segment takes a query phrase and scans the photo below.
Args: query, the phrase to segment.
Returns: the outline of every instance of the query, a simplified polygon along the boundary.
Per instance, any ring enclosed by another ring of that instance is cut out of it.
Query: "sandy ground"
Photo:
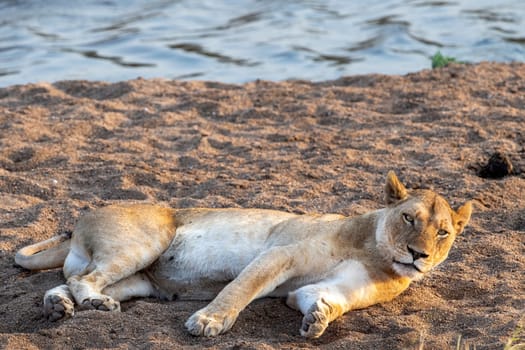
[[[74,81],[8,87],[0,90],[0,349],[63,348],[176,349],[180,348],[257,349],[341,348],[364,349],[454,349],[460,335],[462,344],[481,349],[501,349],[523,320],[525,288],[525,64],[484,64],[454,67],[400,76],[365,75],[317,83],[297,81],[279,83],[259,81],[243,85],[142,79],[117,83]],[[349,313],[332,324],[320,339],[309,342],[298,335],[302,316],[278,299],[261,299],[248,306],[229,333],[214,339],[195,338],[185,333],[184,322],[204,302],[163,302],[151,298],[122,303],[122,313],[79,312],[71,319],[51,324],[41,316],[42,298],[46,290],[64,281],[60,270],[33,273],[16,266],[12,257],[18,248],[72,229],[76,218],[87,210],[120,201],[146,201],[180,207],[260,207],[303,213],[310,212],[360,214],[382,206],[384,177],[391,168],[411,188],[430,187],[442,194],[455,206],[473,198],[476,212],[464,234],[459,237],[447,261],[392,302]],[[480,168],[496,150],[506,154],[515,167],[511,175],[498,180],[478,177]]]

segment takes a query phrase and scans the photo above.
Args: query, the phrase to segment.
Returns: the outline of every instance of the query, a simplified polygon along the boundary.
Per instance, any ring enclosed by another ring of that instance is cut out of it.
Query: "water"
[[[429,0],[364,0],[274,1],[268,0],[194,1],[190,0],[122,1],[98,0],[72,1],[50,0],[0,0],[0,86],[31,82],[76,79],[119,81],[139,77],[155,77],[243,82],[259,79],[280,80],[293,78],[316,80],[332,79],[344,75],[374,73],[401,74],[429,68],[431,56],[439,50],[446,55],[473,62],[485,60],[498,61],[525,61],[525,2],[521,0]]]

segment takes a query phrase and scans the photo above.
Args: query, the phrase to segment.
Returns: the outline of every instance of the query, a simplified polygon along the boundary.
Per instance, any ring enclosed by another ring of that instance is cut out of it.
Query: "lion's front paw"
[[[212,313],[208,312],[206,308],[204,308],[195,313],[186,321],[185,325],[187,329],[192,335],[199,336],[214,337],[227,331],[231,328],[237,317],[237,314],[226,314]]]
[[[324,332],[328,325],[328,322],[325,316],[319,312],[310,312],[303,317],[302,326],[300,330],[301,335],[308,338],[317,338],[321,336]]]
[[[56,294],[47,295],[44,299],[44,317],[53,322],[59,320],[63,318],[67,318],[73,316],[74,312],[74,304],[72,300],[68,297]]]
[[[325,301],[321,299],[312,305],[306,314],[303,318],[302,325],[300,331],[301,335],[308,338],[318,338],[323,334],[329,323],[328,311],[330,313],[330,307]]]
[[[85,310],[89,310],[112,311],[120,311],[120,303],[112,298],[104,295],[102,295],[95,297],[91,297],[85,300],[81,303],[80,307]]]

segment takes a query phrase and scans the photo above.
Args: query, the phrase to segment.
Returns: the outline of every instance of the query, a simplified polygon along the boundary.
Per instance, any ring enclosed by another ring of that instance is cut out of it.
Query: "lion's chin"
[[[420,269],[413,264],[407,264],[395,261],[394,261],[392,266],[394,271],[399,275],[403,277],[407,277],[414,280],[418,280],[422,278],[424,274]]]

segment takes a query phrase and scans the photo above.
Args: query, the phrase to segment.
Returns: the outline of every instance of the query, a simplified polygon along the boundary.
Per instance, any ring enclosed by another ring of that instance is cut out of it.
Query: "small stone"
[[[486,165],[482,166],[479,172],[479,176],[483,178],[487,178],[496,179],[501,178],[508,175],[511,175],[513,171],[513,167],[512,163],[508,157],[500,152],[495,152],[488,161]]]

